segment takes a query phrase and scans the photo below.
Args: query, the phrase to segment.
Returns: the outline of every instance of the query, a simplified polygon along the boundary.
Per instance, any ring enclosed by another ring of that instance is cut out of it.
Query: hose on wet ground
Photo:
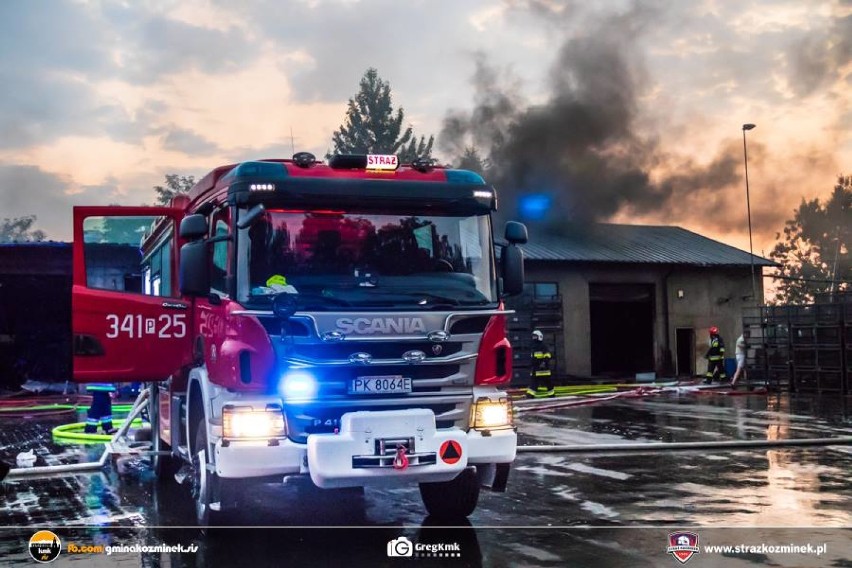
[[[85,422],[78,422],[56,426],[52,431],[53,438],[58,441],[77,443],[100,443],[112,441],[113,436],[109,434],[85,433],[84,431],[86,424]],[[120,427],[126,421],[123,419],[114,419],[113,424]],[[130,426],[138,427],[142,425],[142,420],[136,418]]]
[[[65,395],[61,394],[45,395],[35,395],[28,391],[21,391],[21,392],[0,397],[0,407],[28,405],[51,404],[79,404],[83,403],[87,404],[91,402],[91,395],[75,394],[71,394]]]
[[[590,405],[622,398],[635,398],[655,395],[667,392],[677,392],[678,387],[662,387],[658,388],[639,387],[614,393],[604,392],[570,395],[570,400],[559,400],[560,397],[541,399],[530,399],[514,402],[514,406],[517,411],[528,412],[540,412],[563,408]]]
[[[23,477],[61,473],[67,473],[93,471],[102,468],[111,454],[115,453],[114,445],[126,435],[134,420],[140,415],[147,405],[149,390],[143,389],[138,396],[126,418],[106,446],[99,460],[90,462],[10,469],[7,475],[8,478]]]
[[[577,392],[549,398],[526,399],[514,400],[513,405],[516,412],[545,412],[557,409],[591,405],[623,398],[639,398],[664,394],[687,394],[745,395],[757,395],[764,396],[768,394],[765,388],[745,391],[728,390],[721,386],[705,387],[691,384],[680,386],[669,386],[631,385],[632,388],[613,393],[604,391],[587,393]]]
[[[668,451],[730,450],[755,449],[767,449],[789,447],[810,447],[848,445],[852,445],[852,437],[837,437],[835,438],[818,438],[767,440],[698,441],[694,442],[663,442],[641,443],[555,445],[534,445],[518,446],[517,451],[521,453],[575,453],[584,454],[607,453],[640,453]]]
[[[0,420],[7,419],[52,418],[71,415],[88,410],[88,406],[83,406],[63,404],[53,404],[51,405],[38,405],[0,408]],[[112,405],[113,412],[129,412],[132,408],[132,404],[123,404],[119,405]]]

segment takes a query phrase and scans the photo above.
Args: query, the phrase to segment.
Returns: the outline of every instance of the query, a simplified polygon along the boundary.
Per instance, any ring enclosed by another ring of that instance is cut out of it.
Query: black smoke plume
[[[549,91],[541,104],[527,104],[517,81],[490,65],[484,56],[478,55],[473,79],[475,94],[472,110],[447,112],[439,139],[442,149],[457,161],[472,147],[484,157],[483,167],[487,180],[497,186],[502,219],[519,218],[549,231],[560,231],[567,226],[605,220],[620,212],[645,213],[677,209],[677,199],[701,191],[705,203],[724,200],[719,190],[738,179],[741,156],[735,144],[722,148],[708,165],[703,157],[676,165],[660,148],[654,134],[640,115],[639,98],[646,90],[645,70],[636,41],[649,14],[637,11],[591,24],[582,33],[565,39],[556,51],[549,75]],[[661,179],[652,177],[653,171],[677,172]]]

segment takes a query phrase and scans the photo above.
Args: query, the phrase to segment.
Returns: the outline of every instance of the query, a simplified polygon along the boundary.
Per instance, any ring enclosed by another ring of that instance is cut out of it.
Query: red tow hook
[[[393,468],[400,471],[405,470],[409,466],[409,462],[408,458],[406,454],[406,448],[401,445],[397,447],[397,452],[393,462]]]

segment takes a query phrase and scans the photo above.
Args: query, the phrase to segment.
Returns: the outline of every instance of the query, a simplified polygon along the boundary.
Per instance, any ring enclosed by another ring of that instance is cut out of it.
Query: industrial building
[[[556,376],[565,379],[591,377],[635,378],[637,374],[654,373],[658,376],[692,376],[706,372],[705,352],[708,346],[708,327],[718,326],[728,348],[727,357],[734,357],[735,340],[742,332],[742,309],[755,306],[752,283],[753,259],[758,303],[762,303],[762,268],[775,265],[770,261],[676,226],[596,224],[555,236],[532,234],[524,247],[527,289],[524,295],[508,302],[517,313],[509,317],[510,338],[515,348],[514,384],[524,384],[529,378],[531,330],[540,329],[554,352]]]
[[[71,374],[71,301],[71,283],[72,257],[70,243],[45,242],[40,243],[0,244],[0,389],[14,390],[26,380],[51,381],[66,381]]]

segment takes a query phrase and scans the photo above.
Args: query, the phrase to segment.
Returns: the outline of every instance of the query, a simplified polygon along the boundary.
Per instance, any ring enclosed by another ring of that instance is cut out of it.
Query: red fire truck
[[[246,483],[280,481],[289,476],[308,476],[320,488],[366,487],[418,482],[426,510],[436,516],[468,516],[475,508],[481,486],[503,492],[517,447],[511,405],[504,390],[512,375],[512,352],[504,330],[506,313],[501,298],[522,291],[523,257],[517,245],[527,241],[526,227],[509,221],[497,263],[490,216],[496,208],[496,192],[475,173],[436,166],[428,159],[401,166],[395,156],[336,155],[324,164],[308,153],[297,153],[292,159],[252,161],[218,167],[166,207],[78,207],[74,208],[73,295],[74,375],[76,382],[149,382],[154,471],[165,479],[182,467],[195,501],[199,524],[238,505]]]

